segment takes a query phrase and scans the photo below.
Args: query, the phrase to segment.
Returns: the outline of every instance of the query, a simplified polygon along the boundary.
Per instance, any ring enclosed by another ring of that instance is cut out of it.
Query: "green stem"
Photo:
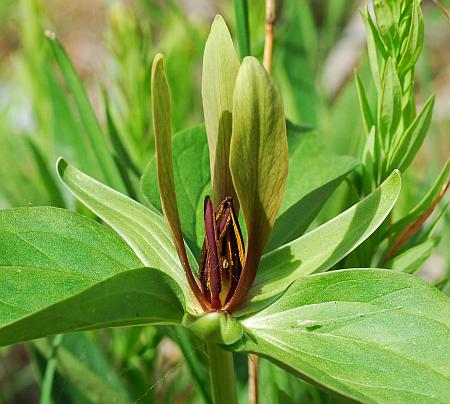
[[[238,41],[241,59],[250,55],[250,35],[248,13],[248,5],[247,0],[234,0],[235,13],[236,19]]]
[[[62,334],[57,334],[53,339],[52,344],[52,348],[50,356],[48,359],[46,368],[41,389],[40,404],[52,404],[52,397],[51,399],[54,378],[56,370],[57,362],[57,357],[58,349],[62,342],[63,336]]]
[[[237,404],[237,397],[235,381],[235,376],[232,352],[226,351],[216,344],[210,343],[207,345],[209,358],[210,367],[211,383],[213,394],[215,404]]]

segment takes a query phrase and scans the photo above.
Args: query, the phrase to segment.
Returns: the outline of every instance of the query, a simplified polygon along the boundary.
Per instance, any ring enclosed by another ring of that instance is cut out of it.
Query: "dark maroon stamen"
[[[204,214],[206,245],[207,255],[206,259],[207,273],[209,273],[209,288],[211,295],[211,308],[215,310],[219,309],[221,306],[220,300],[221,282],[218,259],[217,246],[216,241],[217,237],[215,219],[215,215],[211,200],[208,196],[205,200]]]

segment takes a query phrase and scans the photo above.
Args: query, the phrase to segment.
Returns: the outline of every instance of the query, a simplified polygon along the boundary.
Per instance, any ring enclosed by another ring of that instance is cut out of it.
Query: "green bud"
[[[243,330],[241,325],[236,319],[225,312],[221,311],[211,311],[195,316],[186,312],[181,323],[189,329],[198,337],[204,341],[210,343],[215,343],[227,345],[233,344],[242,338],[243,334]]]

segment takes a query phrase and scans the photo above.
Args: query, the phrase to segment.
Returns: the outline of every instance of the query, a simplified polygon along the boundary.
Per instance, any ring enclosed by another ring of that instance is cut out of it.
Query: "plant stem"
[[[238,41],[241,59],[250,55],[250,36],[248,14],[248,4],[247,0],[234,0],[235,15],[236,19]]]
[[[266,14],[265,29],[266,33],[265,38],[264,52],[263,63],[266,69],[270,74],[272,62],[273,40],[273,34],[276,17],[276,0],[266,0]]]
[[[52,344],[52,348],[50,356],[47,363],[41,389],[40,403],[45,404],[49,404],[53,402],[51,397],[53,385],[54,377],[56,371],[57,361],[57,357],[58,349],[62,342],[63,334],[57,334],[53,339]]]
[[[209,358],[210,367],[211,385],[215,404],[237,404],[237,397],[235,381],[235,376],[232,352],[223,350],[218,344],[209,343],[207,347]]]

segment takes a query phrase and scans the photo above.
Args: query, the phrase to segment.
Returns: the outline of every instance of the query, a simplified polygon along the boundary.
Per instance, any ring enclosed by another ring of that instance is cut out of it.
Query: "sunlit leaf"
[[[248,295],[250,300],[241,308],[242,313],[251,312],[267,304],[286,289],[295,280],[312,273],[326,271],[352,251],[376,230],[390,212],[398,197],[401,184],[400,175],[395,171],[382,185],[366,198],[328,222],[297,239],[263,256],[255,281]]]
[[[166,222],[162,216],[120,193],[106,186],[84,174],[75,168],[67,164],[64,160],[59,160],[58,165],[58,172],[62,180],[72,193],[85,205],[114,229],[128,244],[141,261],[142,265],[159,269],[174,279],[184,292],[187,307],[195,311],[199,307],[189,287],[174,246]]]
[[[176,322],[184,312],[178,296],[181,292],[170,278],[159,271],[150,269],[132,270],[142,265],[125,242],[113,232],[100,224],[75,213],[59,209],[44,208],[20,208],[0,211],[0,273],[2,289],[2,297],[0,315],[0,344],[4,345],[66,331],[104,327],[122,324],[141,324],[149,322]]]
[[[447,348],[450,342],[449,325],[450,299],[433,287],[413,276],[386,270],[364,269],[352,269],[313,275],[297,280],[284,295],[264,310],[244,320],[243,325],[248,331],[247,337],[236,348],[241,351],[256,353],[270,359],[279,365],[311,381],[325,389],[361,402],[447,402],[450,386],[450,352]]]

